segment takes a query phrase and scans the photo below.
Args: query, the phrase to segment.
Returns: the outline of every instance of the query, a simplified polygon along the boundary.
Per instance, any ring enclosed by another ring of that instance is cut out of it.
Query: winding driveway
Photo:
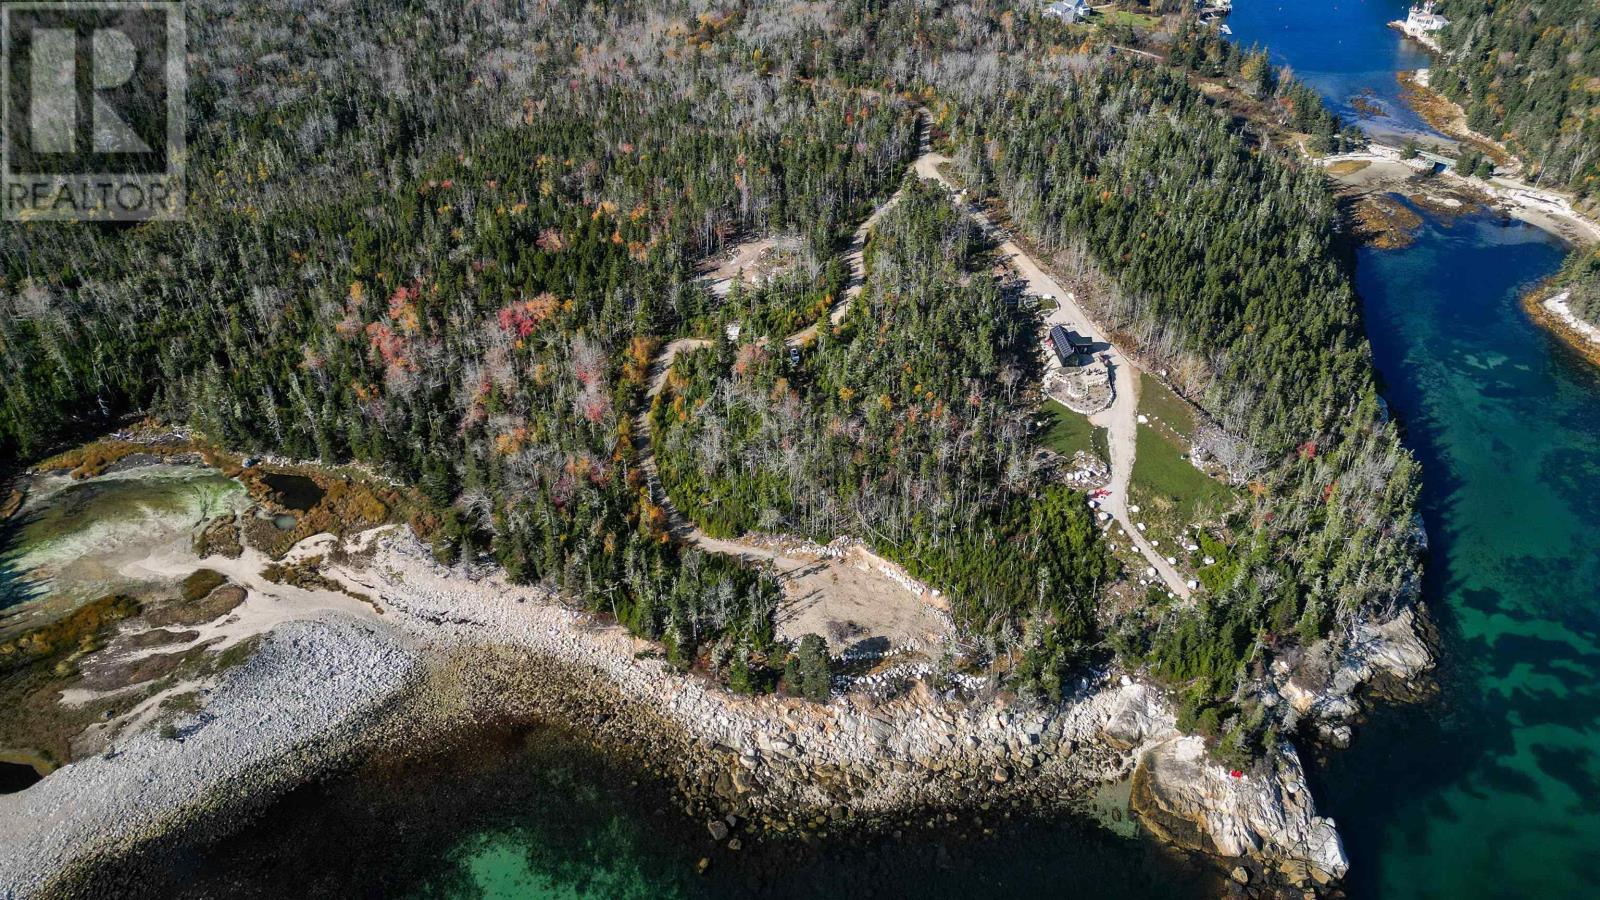
[[[1173,594],[1186,600],[1192,595],[1184,579],[1149,542],[1130,517],[1127,500],[1136,451],[1138,392],[1138,369],[1113,345],[1103,352],[1114,384],[1112,404],[1089,419],[1093,424],[1108,429],[1111,478],[1108,494],[1101,502]],[[711,538],[696,528],[673,507],[660,484],[651,446],[648,416],[649,402],[661,392],[672,362],[678,353],[712,345],[708,338],[683,338],[668,343],[651,363],[645,408],[635,417],[634,440],[655,502],[667,512],[673,532],[707,549],[747,557],[753,548]],[[982,211],[968,209],[968,213],[997,241],[1000,254],[1010,262],[1033,294],[1055,296],[1059,306],[1047,316],[1046,325],[1059,324],[1102,335],[1108,335],[1077,303],[1075,295],[1063,289],[1034,259],[1008,237]],[[849,287],[830,313],[830,321],[837,326],[865,284],[864,247],[873,227],[902,196],[899,190],[873,212],[856,231],[846,257],[851,270]],[[927,148],[925,136],[922,152],[911,166],[919,178],[937,182],[953,192],[958,189],[939,168],[949,160]],[[785,337],[786,346],[799,346],[816,338],[816,324]]]
[[[1090,417],[1091,424],[1107,428],[1111,471],[1110,494],[1100,500],[1172,593],[1186,600],[1192,595],[1183,577],[1154,548],[1132,520],[1127,508],[1129,488],[1136,452],[1138,389],[1138,368],[1112,344],[1102,353],[1113,379],[1113,396],[1111,405]],[[997,243],[999,252],[1021,276],[1032,294],[1056,297],[1057,308],[1046,316],[1046,325],[1059,325],[1105,336],[1110,332],[1099,326],[1077,302],[1075,294],[1064,289],[981,210],[969,209],[969,213]],[[954,192],[959,189],[940,169],[949,159],[939,154],[925,153],[914,164],[920,178],[934,180]]]

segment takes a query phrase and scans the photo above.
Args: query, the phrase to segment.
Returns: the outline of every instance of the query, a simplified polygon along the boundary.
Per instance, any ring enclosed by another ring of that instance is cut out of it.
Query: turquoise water
[[[1556,269],[1564,250],[1543,232],[1480,214],[1442,220],[1423,211],[1424,226],[1409,249],[1360,252],[1357,276],[1388,397],[1426,471],[1425,513],[1433,549],[1424,593],[1440,626],[1444,652],[1438,697],[1424,705],[1384,708],[1359,730],[1355,746],[1313,766],[1319,803],[1338,821],[1352,859],[1349,893],[1362,898],[1600,897],[1594,857],[1600,856],[1600,602],[1600,376],[1527,321],[1516,300],[1524,287]],[[375,765],[294,791],[234,838],[189,848],[164,848],[101,870],[96,881],[151,896],[673,897],[679,896],[1172,897],[1215,895],[1217,886],[1166,853],[1075,820],[1025,821],[997,817],[893,837],[754,844],[735,852],[713,846],[700,824],[668,810],[669,789],[595,759],[558,734],[532,729],[471,737],[471,749],[394,767]],[[1241,42],[1264,42],[1339,105],[1364,90],[1390,106],[1373,128],[1416,128],[1419,124],[1399,105],[1392,72],[1426,63],[1382,23],[1404,13],[1404,3],[1292,5],[1241,0],[1232,24]],[[705,876],[693,872],[702,855],[713,861]]]
[[[1424,509],[1433,549],[1425,597],[1440,619],[1445,657],[1439,699],[1423,707],[1390,710],[1358,735],[1354,749],[1334,756],[1322,773],[1320,797],[1340,824],[1351,854],[1353,893],[1378,897],[1575,897],[1600,895],[1600,873],[1593,867],[1600,840],[1600,596],[1600,375],[1528,320],[1517,301],[1523,289],[1558,266],[1564,249],[1538,229],[1479,214],[1444,224],[1428,215],[1416,245],[1401,251],[1363,251],[1357,275],[1379,368],[1387,379],[1387,395],[1425,469]]]
[[[1440,625],[1444,657],[1438,698],[1426,705],[1381,710],[1357,735],[1354,748],[1333,755],[1315,772],[1320,803],[1338,822],[1352,860],[1349,890],[1355,896],[1394,898],[1600,897],[1600,632],[1600,374],[1530,322],[1518,303],[1524,289],[1558,268],[1565,248],[1543,232],[1481,213],[1445,221],[1426,213],[1416,244],[1402,250],[1361,250],[1356,273],[1376,358],[1390,402],[1425,468],[1424,512],[1433,548],[1424,596]],[[1239,41],[1264,43],[1339,107],[1353,91],[1392,84],[1392,69],[1427,65],[1384,21],[1403,15],[1405,2],[1297,4],[1241,0],[1232,22]],[[1376,124],[1376,131],[1408,123],[1402,111]]]

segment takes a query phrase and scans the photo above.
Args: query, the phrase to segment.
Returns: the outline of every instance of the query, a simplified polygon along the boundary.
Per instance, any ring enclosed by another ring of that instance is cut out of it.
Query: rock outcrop
[[[220,685],[199,714],[179,721],[179,741],[146,733],[119,743],[116,756],[83,761],[17,797],[0,799],[22,825],[8,830],[0,816],[0,844],[27,866],[0,864],[0,880],[37,887],[68,863],[148,834],[208,796],[229,803],[245,799],[240,783],[291,782],[318,772],[350,742],[328,736],[374,732],[363,723],[394,706],[381,733],[407,742],[474,718],[472,705],[448,697],[483,697],[488,707],[555,721],[592,722],[596,739],[621,747],[648,747],[648,767],[678,781],[686,806],[716,842],[736,838],[735,830],[824,833],[838,824],[905,826],[957,822],[953,809],[1022,803],[1071,806],[1095,786],[1133,774],[1135,808],[1151,827],[1177,843],[1283,872],[1298,884],[1336,879],[1348,868],[1333,823],[1317,816],[1292,747],[1254,774],[1235,776],[1207,757],[1201,739],[1183,735],[1161,690],[1113,672],[1084,677],[1060,704],[1034,707],[1003,695],[972,694],[909,677],[885,698],[856,691],[821,705],[776,696],[740,697],[673,669],[619,627],[598,625],[533,588],[505,584],[498,575],[470,578],[438,566],[415,537],[379,537],[366,564],[332,566],[326,575],[384,604],[382,622],[350,622],[342,612],[317,621],[279,623],[254,660]],[[1350,671],[1409,672],[1428,657],[1407,626],[1374,626],[1347,654]],[[116,840],[104,841],[89,817],[59,813],[93,808]],[[181,783],[160,773],[187,772]]]
[[[1141,684],[1127,684],[1117,692],[1104,727],[1104,738],[1114,746],[1135,750],[1137,761],[1133,775],[1132,805],[1145,824],[1168,841],[1187,848],[1230,858],[1253,857],[1297,883],[1312,881],[1325,884],[1344,876],[1349,864],[1333,822],[1318,815],[1296,751],[1287,745],[1257,769],[1271,774],[1232,772],[1209,757],[1202,738],[1180,733],[1160,693]]]
[[[1157,743],[1142,754],[1133,776],[1133,805],[1149,828],[1178,845],[1231,858],[1256,857],[1280,870],[1292,881],[1325,884],[1342,877],[1349,868],[1341,840],[1331,820],[1318,815],[1296,751],[1288,747],[1263,765],[1271,774],[1241,773],[1237,776],[1210,758],[1200,736],[1180,736]]]
[[[1433,657],[1423,637],[1415,610],[1409,607],[1391,619],[1379,623],[1361,621],[1352,628],[1342,652],[1336,652],[1326,639],[1307,652],[1297,668],[1282,660],[1273,665],[1279,692],[1299,716],[1311,718],[1335,744],[1347,744],[1349,731],[1345,723],[1360,711],[1358,694],[1366,686],[1383,677],[1408,688],[1414,686],[1418,678],[1433,666]]]

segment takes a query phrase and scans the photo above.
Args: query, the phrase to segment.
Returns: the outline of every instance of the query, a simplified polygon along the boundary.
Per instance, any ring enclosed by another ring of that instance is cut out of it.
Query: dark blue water
[[[1425,593],[1443,635],[1440,697],[1424,705],[1386,708],[1360,730],[1355,747],[1314,768],[1319,804],[1338,821],[1353,860],[1348,888],[1354,896],[1394,898],[1600,897],[1600,689],[1600,377],[1528,321],[1517,303],[1522,289],[1556,269],[1564,249],[1543,232],[1480,214],[1443,221],[1426,213],[1416,243],[1404,250],[1360,252],[1357,273],[1377,362],[1414,451],[1426,466],[1425,516],[1434,546]],[[1071,820],[1024,823],[995,817],[977,827],[723,850],[711,845],[700,823],[660,810],[668,789],[593,759],[575,745],[535,729],[526,735],[474,738],[474,749],[397,767],[375,766],[299,789],[234,837],[157,857],[139,857],[100,873],[101,884],[136,884],[158,896],[422,895],[451,897],[702,896],[1174,897],[1214,894],[1217,886],[1153,848]],[[1341,108],[1363,91],[1389,111],[1372,129],[1423,127],[1400,103],[1392,73],[1427,62],[1383,24],[1404,14],[1404,3],[1289,4],[1241,0],[1232,21],[1238,40],[1263,42]],[[704,877],[692,870],[701,854],[714,860]]]
[[[1443,632],[1440,696],[1428,705],[1383,709],[1359,734],[1352,750],[1334,755],[1317,772],[1319,803],[1337,820],[1353,862],[1348,887],[1354,896],[1397,898],[1600,897],[1600,521],[1600,374],[1529,320],[1518,302],[1526,288],[1558,269],[1566,249],[1545,232],[1483,213],[1443,221],[1426,213],[1416,243],[1402,250],[1361,250],[1356,273],[1377,364],[1387,383],[1386,393],[1425,469],[1424,512],[1433,547],[1424,594]],[[1342,110],[1353,92],[1391,90],[1393,69],[1425,66],[1428,61],[1383,22],[1404,15],[1404,2],[1293,4],[1241,0],[1232,22],[1239,41],[1261,41]],[[1404,109],[1365,125],[1377,132],[1417,124]]]
[[[1299,79],[1316,89],[1346,121],[1358,122],[1371,134],[1396,141],[1413,134],[1434,143],[1454,145],[1451,140],[1431,128],[1403,102],[1396,73],[1430,66],[1428,51],[1387,26],[1390,21],[1405,18],[1409,0],[1340,0],[1336,2],[1295,2],[1291,0],[1238,0],[1228,22],[1240,46],[1260,45],[1267,48],[1276,65],[1287,65]]]

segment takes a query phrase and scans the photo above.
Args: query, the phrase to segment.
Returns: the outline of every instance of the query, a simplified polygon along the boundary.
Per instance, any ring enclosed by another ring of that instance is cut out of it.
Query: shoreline
[[[1098,788],[1147,768],[1158,775],[1160,807],[1139,812],[1190,822],[1198,840],[1182,847],[1250,868],[1259,879],[1329,885],[1349,866],[1333,824],[1317,815],[1293,747],[1262,772],[1236,777],[1205,755],[1201,739],[1182,735],[1160,691],[1112,671],[1081,681],[1061,705],[1033,708],[996,696],[964,702],[928,686],[921,671],[897,676],[886,700],[849,692],[824,706],[776,696],[739,697],[669,668],[644,641],[561,606],[541,590],[507,585],[496,576],[440,568],[407,530],[374,540],[374,560],[363,568],[333,566],[328,573],[349,587],[380,597],[383,614],[345,596],[348,611],[316,610],[307,618],[272,622],[258,654],[209,692],[205,707],[176,721],[178,741],[148,729],[117,740],[112,750],[65,767],[25,793],[0,796],[1,881],[18,887],[3,896],[27,896],[206,817],[247,815],[293,785],[328,772],[355,752],[466,726],[461,710],[481,707],[448,701],[449,692],[484,692],[511,714],[546,704],[558,719],[625,748],[645,738],[674,764],[689,813],[714,820],[730,813],[773,836],[905,817],[920,809],[953,809],[1046,796],[1063,809],[1086,802]],[[538,661],[535,669],[578,675],[518,683],[482,676],[494,668],[437,661],[487,658],[502,653]]]
[[[1600,243],[1600,225],[1572,208],[1569,203],[1557,195],[1498,178],[1499,184],[1470,179],[1450,172],[1430,175],[1400,158],[1399,152],[1377,144],[1369,150],[1317,158],[1314,162],[1326,170],[1337,167],[1342,163],[1366,163],[1365,167],[1345,173],[1328,172],[1329,179],[1356,196],[1396,192],[1431,207],[1439,205],[1441,198],[1463,204],[1471,203],[1541,229],[1574,246]],[[1431,194],[1426,189],[1430,182],[1437,183],[1442,189]]]
[[[1600,243],[1600,220],[1575,208],[1571,196],[1561,191],[1533,187],[1516,177],[1524,165],[1504,144],[1469,128],[1462,107],[1429,84],[1429,69],[1396,72],[1405,102],[1434,129],[1493,158],[1498,165],[1510,165],[1513,174],[1491,176],[1488,180],[1464,177],[1451,170],[1432,176],[1471,196],[1485,209],[1507,215],[1554,235],[1575,249]],[[1600,327],[1577,316],[1566,304],[1567,291],[1552,294],[1553,288],[1538,285],[1524,293],[1519,304],[1534,323],[1557,338],[1560,343],[1593,365],[1600,365]],[[1360,175],[1361,169],[1342,174],[1328,173],[1358,200],[1370,199],[1381,190],[1392,190],[1426,206],[1429,197],[1420,191],[1419,172]],[[1392,148],[1373,144],[1368,151],[1321,158],[1318,162],[1324,169],[1337,168],[1340,163],[1366,163],[1364,167],[1407,165]],[[1361,240],[1386,250],[1381,240],[1368,236]],[[1415,38],[1397,22],[1390,25]],[[1394,246],[1410,243],[1406,239]]]
[[[1574,244],[1600,243],[1600,221],[1575,207],[1571,196],[1560,190],[1533,186],[1519,179],[1524,163],[1501,142],[1472,130],[1467,122],[1464,110],[1454,101],[1433,87],[1425,76],[1418,77],[1424,70],[1396,72],[1396,80],[1402,85],[1404,100],[1430,126],[1452,139],[1472,146],[1502,165],[1509,165],[1510,173],[1485,179],[1470,179],[1449,170],[1444,176],[1485,194],[1493,201],[1506,204],[1514,216],[1551,232]]]
[[[1468,123],[1464,110],[1441,92],[1431,87],[1431,67],[1414,70],[1402,70],[1395,73],[1395,78],[1401,89],[1401,99],[1409,107],[1429,126],[1447,138],[1461,144],[1470,145],[1492,159],[1499,165],[1514,164],[1519,170],[1521,163],[1499,142],[1472,129]]]
[[[749,805],[750,816],[782,831],[787,820],[838,812],[841,806],[858,815],[892,816],[908,808],[967,804],[1023,791],[1042,778],[1086,795],[1091,787],[1131,775],[1149,751],[1183,740],[1160,693],[1126,676],[1105,672],[1098,684],[1086,678],[1059,706],[1031,707],[999,697],[962,702],[949,693],[939,694],[920,678],[906,680],[902,693],[881,701],[851,692],[824,705],[774,696],[740,697],[672,671],[662,660],[639,656],[648,643],[525,595],[506,603],[521,591],[490,576],[466,591],[403,537],[374,570],[384,583],[361,585],[389,599],[388,606],[431,621],[430,604],[442,599],[505,642],[600,673],[623,694],[704,745],[715,746],[728,762],[727,782]],[[1195,787],[1215,793],[1190,798],[1224,856],[1242,856],[1259,846],[1339,876],[1347,865],[1335,834],[1309,809],[1286,813],[1277,803],[1282,792],[1305,794],[1296,758],[1281,776],[1234,780],[1215,762],[1200,766],[1217,784],[1197,778]],[[447,625],[443,640],[475,640]]]
[[[1067,818],[1074,829],[1100,829],[1105,813],[1096,809],[1097,792],[1084,793],[1071,781],[1042,776],[1008,786],[1011,790],[978,790],[951,781],[945,798],[907,805],[882,815],[795,812],[780,829],[763,825],[745,805],[719,795],[726,747],[710,746],[621,694],[602,674],[513,648],[489,646],[433,654],[418,687],[373,725],[336,761],[317,773],[303,773],[274,796],[257,795],[201,806],[140,843],[82,861],[50,882],[47,893],[65,896],[167,896],[161,885],[174,883],[173,868],[191,865],[243,834],[260,841],[260,821],[274,819],[278,799],[313,783],[337,786],[384,780],[413,767],[432,768],[442,759],[481,752],[478,741],[508,735],[513,746],[536,740],[554,740],[570,754],[590,756],[612,773],[614,789],[662,834],[660,847],[687,878],[708,868],[780,878],[790,854],[828,854],[830,847],[871,853],[870,847],[956,840],[1000,840],[1019,828],[1052,827]],[[1138,840],[1151,852],[1221,890],[1228,873],[1149,833]],[[445,854],[466,832],[445,824],[429,839],[432,853]],[[218,871],[201,875],[201,883],[217,881]]]
[[[1428,32],[1419,28],[1412,28],[1405,20],[1396,20],[1388,23],[1388,27],[1396,30],[1412,40],[1434,52],[1442,52],[1437,39]]]
[[[176,827],[203,806],[227,800],[242,805],[275,795],[309,774],[329,768],[357,742],[363,729],[402,692],[415,673],[415,658],[390,637],[351,618],[288,622],[275,629],[248,663],[228,675],[204,709],[182,721],[169,738],[147,728],[108,751],[65,765],[25,790],[0,796],[0,897],[11,898],[48,894],[52,884],[89,860],[130,848]],[[340,647],[342,659],[311,651],[319,645]]]
[[[1522,307],[1536,325],[1549,332],[1564,346],[1590,363],[1600,367],[1600,327],[1578,317],[1570,308],[1567,302],[1570,292],[1562,291],[1552,294],[1549,287],[1536,287],[1524,293],[1521,302]]]

